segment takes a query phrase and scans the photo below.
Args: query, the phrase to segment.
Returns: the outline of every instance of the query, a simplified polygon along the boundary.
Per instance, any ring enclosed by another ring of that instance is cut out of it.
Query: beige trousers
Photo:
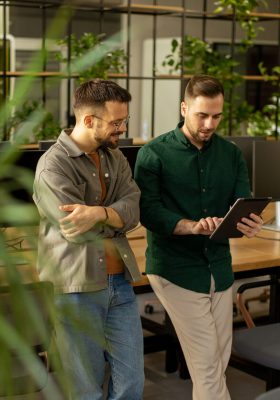
[[[232,338],[232,287],[222,292],[215,293],[213,278],[210,293],[208,294],[198,293],[180,287],[159,276],[149,274],[148,277],[154,291],[167,312],[173,324],[182,348],[193,384],[193,400],[229,400],[230,396],[226,384],[225,371],[227,367],[231,352]]]

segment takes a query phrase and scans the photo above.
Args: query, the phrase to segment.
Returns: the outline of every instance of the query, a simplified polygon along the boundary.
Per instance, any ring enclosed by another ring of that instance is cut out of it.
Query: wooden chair
[[[234,331],[233,340],[233,354],[236,354],[246,360],[254,363],[258,366],[265,367],[266,372],[264,376],[266,380],[266,386],[267,390],[280,386],[280,323],[269,323],[265,325],[256,326],[251,316],[244,303],[243,294],[245,290],[260,287],[276,285],[280,289],[279,283],[277,279],[270,279],[268,280],[246,283],[240,286],[237,291],[237,306],[246,322],[247,328]]]
[[[53,320],[53,308],[54,292],[52,283],[48,282],[37,282],[28,284],[17,284],[9,286],[0,286],[0,322],[1,326],[0,345],[1,368],[0,369],[0,396],[10,396],[19,395],[36,392],[42,390],[46,385],[48,381],[49,362],[47,352],[51,341],[51,337],[54,329]]]

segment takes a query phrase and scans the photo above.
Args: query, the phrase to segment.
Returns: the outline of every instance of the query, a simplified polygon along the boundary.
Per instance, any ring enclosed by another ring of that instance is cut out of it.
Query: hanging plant
[[[245,34],[245,38],[241,41],[241,45],[238,51],[245,51],[254,44],[254,41],[258,35],[259,31],[263,31],[262,27],[256,26],[256,24],[259,20],[259,18],[255,16],[253,17],[249,15],[258,7],[262,6],[267,7],[267,0],[244,0],[246,1],[238,0],[218,0],[214,3],[217,7],[214,12],[217,13],[228,12],[236,15],[236,19]]]
[[[78,73],[77,81],[80,83],[84,82],[93,78],[98,78],[107,79],[110,73],[124,73],[127,59],[125,52],[122,48],[117,47],[116,42],[113,46],[111,41],[106,42],[104,39],[106,34],[95,34],[86,32],[78,39],[75,34],[70,34],[70,41],[68,36],[63,39],[58,41],[59,45],[63,46],[63,51],[56,54],[56,58],[61,62],[68,66],[69,62],[67,55],[67,47],[70,42],[70,67],[71,73]],[[77,61],[86,55],[85,61],[80,67]]]

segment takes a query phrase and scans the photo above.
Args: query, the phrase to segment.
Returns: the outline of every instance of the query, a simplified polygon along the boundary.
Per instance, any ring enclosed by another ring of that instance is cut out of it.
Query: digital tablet
[[[238,222],[240,222],[243,217],[249,218],[249,214],[253,213],[259,216],[263,210],[272,199],[273,198],[267,197],[265,198],[240,198],[236,200],[236,201],[225,216],[223,220],[210,236],[210,239],[216,240],[220,240],[228,238],[233,238],[242,237],[243,235],[236,227]]]

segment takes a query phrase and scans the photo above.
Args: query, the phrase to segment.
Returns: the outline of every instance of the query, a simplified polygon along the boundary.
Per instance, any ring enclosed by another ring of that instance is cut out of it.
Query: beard
[[[119,139],[120,133],[116,133],[105,139],[104,138],[100,138],[96,137],[95,139],[99,144],[101,148],[105,149],[109,148],[111,149],[115,149],[118,147],[119,143]]]
[[[189,124],[186,124],[187,129],[189,133],[195,142],[200,143],[207,143],[211,138],[214,131],[210,130],[197,131],[193,130]],[[207,134],[207,137],[204,137],[204,138],[200,136],[202,134]]]
[[[190,132],[191,135],[195,141],[205,143],[209,141],[212,135],[211,136],[211,131],[207,132],[203,132],[206,133],[210,136],[203,138],[201,138],[199,134],[201,132]]]

